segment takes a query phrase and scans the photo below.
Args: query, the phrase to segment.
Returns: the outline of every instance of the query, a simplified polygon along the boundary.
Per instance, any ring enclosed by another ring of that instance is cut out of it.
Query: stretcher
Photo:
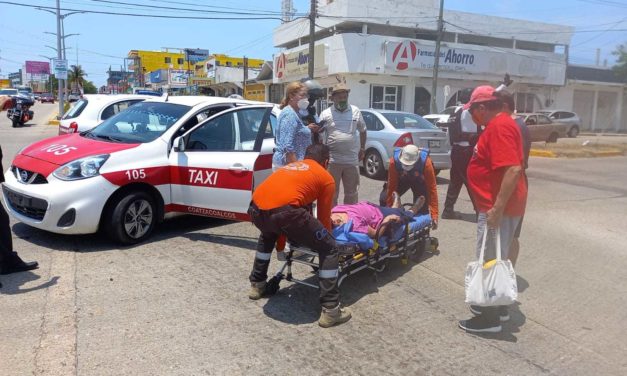
[[[410,260],[418,262],[426,250],[433,252],[437,250],[438,244],[438,239],[430,236],[432,222],[429,215],[418,215],[408,222],[393,225],[387,235],[379,236],[378,231],[375,240],[362,233],[352,232],[345,230],[351,228],[350,223],[334,228],[333,234],[339,246],[339,264],[338,286],[343,282],[345,278],[362,270],[371,270],[377,273],[382,272],[385,268],[389,259],[399,258],[404,265]],[[292,267],[295,263],[310,266],[314,271],[318,271],[318,255],[316,251],[305,247],[294,244],[288,240],[288,245],[279,258],[285,261],[279,270],[267,283],[266,291],[271,294],[276,293],[279,289],[280,282],[284,280],[318,289],[318,285],[293,277]]]

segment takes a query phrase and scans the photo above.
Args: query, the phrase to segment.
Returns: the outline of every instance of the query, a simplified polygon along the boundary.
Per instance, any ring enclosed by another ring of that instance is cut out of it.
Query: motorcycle
[[[19,94],[11,97],[11,106],[7,112],[7,116],[12,122],[12,127],[23,126],[27,122],[33,119],[34,115],[34,112],[30,110],[30,107],[34,105],[34,101],[30,97]]]

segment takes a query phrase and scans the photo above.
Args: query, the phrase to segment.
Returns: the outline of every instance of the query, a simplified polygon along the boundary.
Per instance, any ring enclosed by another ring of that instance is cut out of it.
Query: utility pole
[[[443,14],[444,0],[440,0],[440,4],[438,21],[437,28],[437,35],[435,51],[435,57],[433,71],[433,75],[431,97],[431,113],[438,113],[436,101],[437,87],[438,76],[440,51],[441,40],[443,35]]]
[[[57,56],[58,60],[62,60],[61,39],[62,39],[61,28],[60,0],[56,0],[56,6],[57,28]],[[60,117],[63,115],[64,101],[63,95],[62,91],[63,91],[61,83],[62,81],[57,78],[58,88],[59,112],[58,116]]]
[[[317,6],[317,0],[311,0],[309,20],[310,25],[309,36],[309,44],[308,67],[308,75],[310,79],[314,79],[314,46],[315,22]]]
[[[246,89],[248,78],[248,66],[249,64],[248,59],[245,55],[243,58],[243,70],[244,68],[243,77],[243,97],[246,99]]]

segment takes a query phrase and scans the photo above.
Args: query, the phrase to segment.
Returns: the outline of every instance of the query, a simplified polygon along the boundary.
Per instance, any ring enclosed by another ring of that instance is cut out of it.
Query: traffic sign
[[[64,59],[52,59],[53,62],[54,74],[57,79],[63,79],[63,80],[67,79],[68,71],[68,61]]]

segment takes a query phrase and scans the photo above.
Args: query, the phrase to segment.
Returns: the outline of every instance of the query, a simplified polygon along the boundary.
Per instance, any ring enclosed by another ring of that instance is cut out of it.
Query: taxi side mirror
[[[184,152],[185,150],[185,141],[183,137],[178,137],[174,140],[173,144],[174,146],[173,148],[175,152]]]

